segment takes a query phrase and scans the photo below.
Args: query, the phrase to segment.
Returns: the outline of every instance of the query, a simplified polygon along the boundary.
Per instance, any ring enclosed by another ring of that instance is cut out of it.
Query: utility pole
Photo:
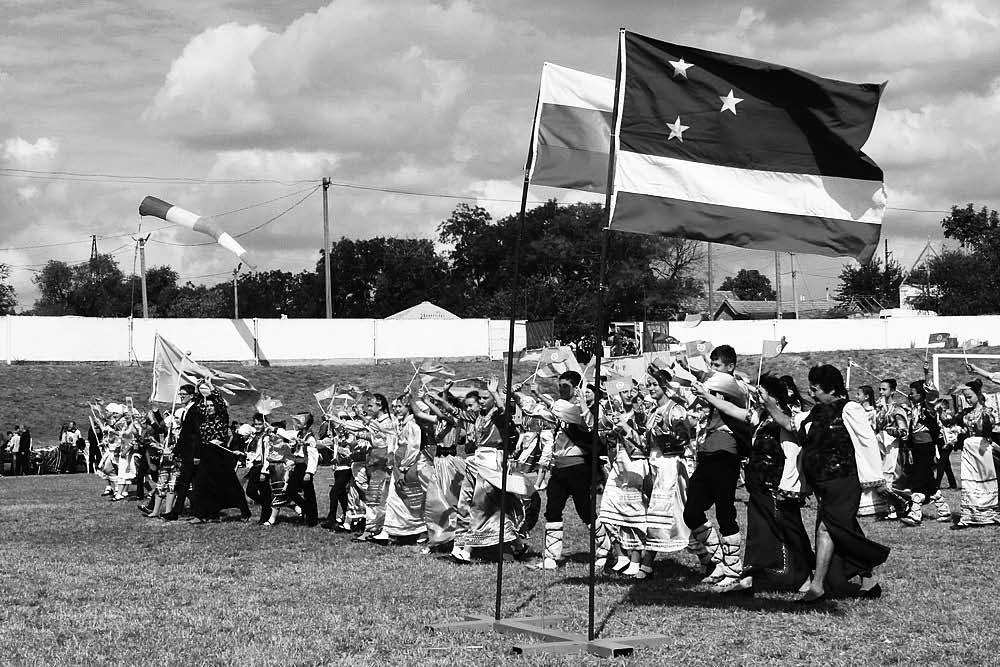
[[[145,249],[145,244],[151,235],[136,239],[138,244],[139,252],[141,276],[141,291],[143,311],[143,319],[148,319],[149,315],[148,307],[147,286],[147,277]]]
[[[324,246],[324,264],[325,286],[325,314],[327,319],[332,319],[332,298],[331,265],[330,254],[331,248],[329,230],[328,191],[332,181],[329,177],[322,178],[323,196],[323,224]]]
[[[95,278],[95,261],[98,257],[97,236],[92,234],[92,241],[90,259],[89,263],[90,277],[92,282]]]
[[[799,318],[799,303],[796,288],[796,271],[794,263],[794,253],[789,253],[790,261],[791,283],[791,291],[793,302],[795,317],[797,321]]]
[[[234,315],[234,319],[239,319],[238,289],[238,285],[237,276],[242,264],[239,264],[233,271],[233,293]]]
[[[776,285],[776,319],[782,319],[782,294],[781,285],[780,262],[780,256],[778,251],[774,251]]]
[[[714,317],[713,302],[713,279],[712,256],[712,243],[707,241],[707,301],[708,319],[710,320]]]
[[[886,302],[886,306],[890,305],[889,293],[890,285],[888,269],[889,269],[889,259],[888,240],[884,238],[884,262],[883,285],[884,293],[883,295]],[[898,305],[902,307],[903,303]]]

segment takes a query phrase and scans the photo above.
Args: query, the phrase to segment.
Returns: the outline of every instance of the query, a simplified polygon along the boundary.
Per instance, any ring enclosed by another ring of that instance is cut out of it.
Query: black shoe
[[[169,512],[171,513],[162,514],[160,518],[165,521],[176,521],[179,515],[173,512]]]
[[[879,583],[870,588],[865,590],[859,590],[855,597],[862,599],[879,599],[882,594],[882,589]]]
[[[149,516],[152,512],[152,508],[151,508],[147,506],[138,506],[138,511],[147,516]]]
[[[802,598],[795,600],[795,604],[806,605],[816,605],[828,601],[828,594],[825,592],[815,597],[809,597],[808,591]]]

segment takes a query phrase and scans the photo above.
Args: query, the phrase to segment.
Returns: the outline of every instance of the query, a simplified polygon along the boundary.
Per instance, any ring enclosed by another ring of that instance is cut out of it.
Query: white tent
[[[397,320],[456,320],[461,319],[456,315],[428,301],[423,301],[421,303],[387,317],[384,319]]]

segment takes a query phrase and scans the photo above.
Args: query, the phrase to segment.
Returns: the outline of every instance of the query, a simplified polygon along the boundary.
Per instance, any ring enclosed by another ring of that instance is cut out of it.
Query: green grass
[[[271,530],[231,521],[200,526],[144,520],[131,503],[109,503],[98,495],[103,484],[91,475],[0,479],[0,627],[4,627],[0,664],[53,665],[131,664],[358,665],[587,665],[607,662],[581,655],[514,657],[508,651],[519,638],[488,633],[431,634],[424,624],[494,611],[495,564],[458,566],[409,546],[384,547],[350,542],[345,536],[283,523]],[[602,578],[597,587],[597,623],[602,637],[662,632],[672,638],[664,648],[639,649],[629,664],[796,665],[998,664],[993,624],[997,586],[993,577],[1000,567],[1000,530],[987,528],[956,532],[933,522],[916,529],[864,520],[867,533],[894,550],[880,573],[886,593],[880,601],[839,600],[819,609],[796,609],[788,593],[766,593],[749,602],[722,601],[698,583],[694,557],[683,552],[658,559],[656,578],[645,583]],[[4,421],[26,420],[43,439],[53,438],[63,417],[85,421],[86,398],[147,397],[150,370],[97,366],[14,366],[0,369]],[[567,511],[569,565],[556,572],[539,572],[515,563],[505,568],[504,616],[560,614],[571,617],[561,629],[587,632],[586,528]],[[313,403],[310,393],[336,379],[386,390],[397,389],[411,376],[406,364],[372,367],[246,368],[246,374],[294,410]],[[922,354],[908,350],[892,354],[850,356],[877,372],[918,377]],[[827,361],[843,366],[847,353],[785,355],[774,361],[803,380],[809,364]],[[328,469],[317,478],[321,512],[325,512]],[[468,364],[458,367],[459,376],[503,367]],[[536,528],[532,547],[539,550],[541,529]],[[957,511],[957,491],[945,494]],[[756,371],[754,358],[740,365]]]

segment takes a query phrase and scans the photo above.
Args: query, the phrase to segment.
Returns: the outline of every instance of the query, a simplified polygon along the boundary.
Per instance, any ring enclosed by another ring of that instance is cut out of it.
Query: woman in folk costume
[[[859,508],[859,516],[885,516],[889,510],[889,505],[886,499],[886,495],[879,489],[873,488],[864,488]],[[863,407],[874,432],[877,428],[879,416],[876,407],[876,402],[874,388],[870,385],[862,385],[855,391],[854,400]],[[880,465],[881,463],[881,451],[880,453]]]
[[[615,560],[611,565],[612,571],[634,576],[640,572],[641,556],[646,544],[646,514],[649,501],[649,485],[653,480],[650,472],[648,443],[645,436],[646,426],[646,414],[642,397],[636,396],[628,404],[629,411],[615,415],[607,437],[610,467],[601,500],[599,520],[606,530],[613,545]]]
[[[681,401],[675,398],[669,372],[650,366],[650,380],[646,384],[650,395],[657,406],[645,416],[645,445],[649,459],[648,476],[643,484],[648,490],[648,502],[645,513],[646,527],[644,547],[638,569],[633,561],[623,573],[639,579],[650,578],[653,572],[653,562],[657,553],[668,553],[683,550],[689,546],[691,534],[683,519],[689,475],[685,456],[690,442],[694,435],[696,420]]]
[[[922,505],[933,501],[937,511],[937,521],[951,522],[951,510],[937,489],[936,474],[937,445],[941,430],[936,411],[928,400],[928,384],[926,380],[912,382],[909,386],[909,400],[908,437],[901,451],[903,475],[895,481],[893,491],[909,502],[903,510],[905,515],[900,516],[900,522],[909,527],[919,526],[922,522]]]
[[[286,430],[286,421],[274,421],[264,442],[264,460],[261,468],[260,479],[261,483],[268,484],[270,488],[270,507],[268,518],[261,524],[269,527],[275,525],[280,515],[281,508],[291,505],[286,499],[288,484],[294,464],[295,447],[293,443],[295,439],[296,432]]]
[[[745,420],[754,430],[748,457],[744,461],[744,479],[749,498],[747,514],[747,534],[741,579],[716,589],[722,593],[753,595],[756,580],[764,577],[778,586],[800,588],[809,582],[816,560],[801,515],[804,497],[799,470],[800,449],[795,436],[796,427],[786,385],[777,377],[765,373],[760,379],[758,405],[743,409],[706,392],[702,395],[716,408],[734,418]]]
[[[532,396],[522,393],[520,385],[516,385],[514,396],[517,407],[517,420],[518,438],[509,461],[510,471],[530,480],[535,491],[528,496],[519,498],[523,505],[523,520],[518,529],[518,535],[522,541],[527,541],[540,516],[541,506],[541,498],[540,491],[545,489],[547,485],[548,469],[552,459],[557,420],[550,410]]]
[[[371,540],[379,543],[388,544],[390,540],[417,539],[423,535],[425,542],[427,529],[423,517],[426,492],[424,482],[421,478],[419,462],[422,454],[422,432],[414,417],[410,404],[410,392],[408,391],[393,401],[391,408],[396,421],[397,430],[396,447],[390,452],[391,462],[391,483],[388,490],[383,530]]]
[[[115,433],[118,444],[115,460],[115,476],[114,480],[116,488],[111,500],[116,501],[124,500],[128,495],[128,487],[134,483],[142,484],[142,480],[137,480],[140,451],[138,440],[141,430],[132,410],[126,406],[123,414],[115,426]]]
[[[860,584],[852,589],[858,597],[875,598],[881,596],[881,588],[874,578],[874,569],[887,559],[890,549],[866,538],[857,518],[864,478],[878,474],[875,465],[867,466],[865,471],[859,470],[858,462],[861,455],[873,460],[878,445],[863,408],[855,402],[847,400],[842,373],[831,365],[812,367],[809,373],[810,393],[817,402],[799,428],[798,441],[802,449],[801,456],[803,473],[818,501],[816,521],[816,567],[810,586],[799,601],[803,603],[816,603],[826,598],[828,588],[844,586],[854,576],[860,577]]]
[[[219,390],[205,382],[201,382],[192,408],[200,412],[199,428],[202,445],[200,461],[195,474],[191,503],[193,516],[189,522],[199,524],[216,516],[222,509],[233,508],[240,510],[242,520],[249,520],[251,514],[243,488],[235,469],[237,456],[229,449],[233,436],[229,420],[228,407]]]
[[[939,458],[936,475],[936,484],[940,492],[942,480],[947,476],[950,489],[957,489],[958,485],[951,466],[950,457],[952,452],[956,449],[960,449],[959,437],[962,431],[961,420],[955,417],[953,397],[945,397],[938,400],[935,404],[935,408],[941,428],[941,438],[939,452]]]
[[[968,406],[961,414],[961,422],[964,428],[965,438],[962,449],[961,468],[961,517],[953,528],[960,529],[972,526],[1000,525],[997,472],[994,456],[996,446],[993,442],[993,431],[997,417],[984,404],[981,380],[974,379],[964,385],[963,396]]]
[[[502,452],[507,443],[510,421],[504,411],[504,401],[498,393],[498,380],[493,376],[488,382],[488,395],[482,398],[477,391],[469,391],[464,400],[465,410],[460,413],[460,421],[464,423],[468,438],[475,447],[474,453],[466,459],[466,474],[459,497],[454,544],[451,554],[456,561],[463,563],[471,562],[472,548],[492,547],[502,543],[511,545],[512,554],[516,557],[523,555],[528,547],[519,539],[518,528],[523,522],[523,505],[508,485],[508,497],[504,499],[505,512],[503,535],[500,531],[501,476]]]
[[[898,400],[897,381],[893,378],[885,378],[879,384],[879,397],[876,407],[876,420],[875,431],[879,441],[883,477],[887,485],[880,491],[887,505],[885,520],[898,520],[900,509],[905,510],[906,500],[893,491],[897,480],[902,476],[902,468],[899,456],[903,444],[907,437],[908,431],[909,410]]]
[[[427,532],[429,550],[449,548],[454,540],[458,499],[465,476],[465,460],[458,456],[456,417],[452,415],[445,399],[440,394],[420,388],[424,402],[411,394],[411,410],[421,429],[425,443],[418,463],[421,474],[426,483],[426,493],[423,517]]]
[[[365,531],[355,539],[359,541],[367,541],[382,532],[385,515],[385,507],[390,485],[392,483],[390,471],[390,454],[396,447],[397,428],[389,412],[389,402],[383,394],[376,393],[371,396],[367,406],[367,411],[359,416],[365,429],[358,434],[359,440],[365,441],[368,445],[366,449],[364,494],[365,508]]]

